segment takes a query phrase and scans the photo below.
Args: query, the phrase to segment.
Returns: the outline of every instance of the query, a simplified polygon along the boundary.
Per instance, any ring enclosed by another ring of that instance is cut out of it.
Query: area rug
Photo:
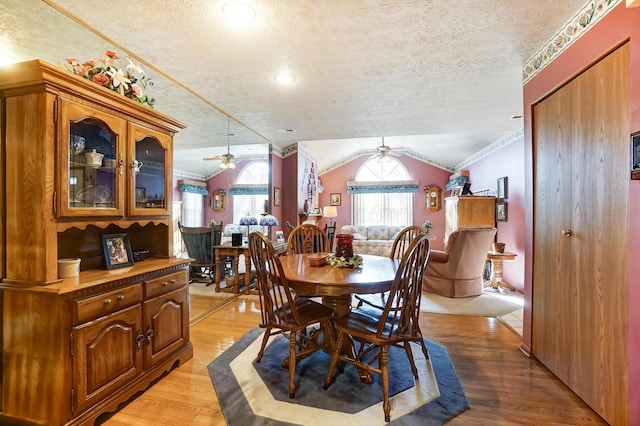
[[[515,297],[511,297],[500,294],[493,290],[489,289],[477,296],[461,298],[450,298],[423,291],[421,301],[421,312],[445,314],[477,316],[496,317],[505,315],[523,307],[522,301]]]
[[[208,365],[208,370],[226,421],[228,425],[266,425],[273,426],[296,425],[385,425],[382,404],[382,393],[379,375],[373,374],[374,384],[366,385],[361,383],[356,369],[349,365],[345,366],[343,374],[336,373],[335,381],[327,390],[323,390],[324,378],[330,362],[330,356],[320,351],[299,362],[296,369],[296,392],[294,400],[288,397],[288,371],[280,366],[288,351],[288,340],[282,337],[272,338],[260,363],[255,362],[264,330],[256,327]],[[445,348],[426,340],[430,358],[426,360],[418,346],[412,348],[419,373],[419,381],[414,381],[405,352],[397,347],[389,350],[391,410],[391,425],[442,425],[470,407]]]

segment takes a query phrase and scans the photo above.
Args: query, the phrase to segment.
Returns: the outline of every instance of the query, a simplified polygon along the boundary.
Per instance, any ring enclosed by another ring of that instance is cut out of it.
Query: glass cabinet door
[[[124,180],[123,153],[121,146],[126,129],[126,121],[86,106],[60,99],[61,139],[59,154],[61,168],[58,205],[59,209],[59,216],[122,216],[124,212],[122,192],[122,184]]]
[[[169,149],[171,141],[169,136],[131,123],[129,130],[130,136],[128,165],[130,186],[132,190],[128,202],[130,214],[134,216],[163,215],[169,215],[169,205],[172,198],[171,187],[171,177],[167,172],[171,166],[171,158]]]

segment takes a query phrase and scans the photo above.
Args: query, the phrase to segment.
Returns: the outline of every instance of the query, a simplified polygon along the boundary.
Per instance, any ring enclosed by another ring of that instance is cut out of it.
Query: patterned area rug
[[[345,366],[344,373],[337,375],[332,385],[326,391],[322,389],[325,375],[330,361],[330,356],[319,351],[298,363],[296,370],[296,395],[294,399],[288,399],[288,370],[282,368],[281,363],[288,350],[288,342],[284,337],[272,338],[260,364],[254,361],[260,346],[263,330],[256,328],[249,332],[230,348],[208,365],[208,370],[228,425],[268,425],[272,426],[295,425],[385,425],[382,404],[382,393],[379,375],[373,374],[374,384],[366,385],[361,383],[356,369],[349,365]],[[390,348],[390,364],[391,425],[442,425],[469,407],[465,396],[446,349],[427,340],[430,359],[425,361],[420,348],[412,347],[419,374],[419,382],[414,381],[405,352],[397,348]]]

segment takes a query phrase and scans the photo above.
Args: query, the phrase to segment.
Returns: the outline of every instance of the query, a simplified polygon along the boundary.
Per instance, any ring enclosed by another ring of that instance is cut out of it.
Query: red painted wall
[[[466,167],[470,174],[471,190],[484,189],[491,189],[494,193],[497,192],[497,179],[501,177],[507,177],[507,218],[506,222],[497,222],[497,241],[506,243],[505,250],[517,254],[516,260],[504,262],[504,279],[520,291],[524,292],[525,236],[525,201],[524,138],[521,137],[478,161]]]
[[[526,232],[525,253],[527,254],[525,262],[525,310],[523,343],[530,347],[531,343],[531,319],[533,231],[533,212],[532,111],[533,105],[591,64],[626,40],[630,40],[629,101],[629,134],[640,131],[640,59],[640,8],[627,9],[622,1],[618,6],[524,86],[525,160],[525,220]],[[640,181],[630,181],[629,189],[628,260],[629,282],[628,298],[629,310],[628,321],[629,425],[640,425],[640,310],[635,307],[640,301],[640,263],[636,260],[640,249],[640,227],[637,223],[637,216],[636,212],[640,211]]]
[[[443,241],[445,220],[444,201],[441,210],[436,212],[430,212],[425,209],[425,195],[423,191],[424,186],[436,185],[443,189],[442,194],[445,195],[445,187],[451,172],[444,170],[408,156],[401,155],[396,158],[403,163],[412,179],[417,179],[419,184],[419,191],[414,196],[414,225],[421,225],[428,219],[434,226],[430,234],[436,238],[432,242],[432,248],[440,250],[444,249]],[[321,175],[320,178],[324,186],[324,191],[319,196],[318,207],[330,206],[330,193],[341,193],[341,204],[338,208],[338,217],[334,218],[338,231],[342,225],[351,224],[351,197],[346,191],[346,182],[354,179],[359,168],[370,156],[364,155],[348,163]],[[328,220],[323,218],[319,223],[322,228]]]

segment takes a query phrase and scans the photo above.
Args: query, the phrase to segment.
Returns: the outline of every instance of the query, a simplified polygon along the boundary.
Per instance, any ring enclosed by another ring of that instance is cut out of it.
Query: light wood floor
[[[429,339],[447,348],[469,401],[471,408],[450,422],[450,425],[582,425],[605,424],[601,419],[539,363],[524,356],[517,350],[519,339],[512,331],[494,318],[429,314],[421,314],[421,328]],[[259,322],[256,300],[235,300],[227,306],[191,326],[191,337],[194,348],[194,358],[168,375],[115,414],[103,424],[109,426],[226,425],[206,368],[208,364]]]

